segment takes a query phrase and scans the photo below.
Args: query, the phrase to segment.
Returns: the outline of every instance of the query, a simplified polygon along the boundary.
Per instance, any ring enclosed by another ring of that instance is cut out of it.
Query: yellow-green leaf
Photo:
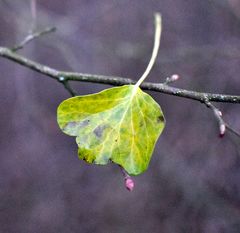
[[[164,116],[159,105],[155,102],[151,96],[144,92],[139,87],[132,85],[127,85],[108,89],[101,92],[94,94],[70,98],[64,101],[59,105],[57,113],[58,123],[63,132],[71,136],[76,136],[76,141],[78,145],[78,154],[80,158],[90,163],[102,164],[106,164],[110,161],[120,165],[131,175],[138,175],[147,169],[155,144],[163,129],[165,124]]]

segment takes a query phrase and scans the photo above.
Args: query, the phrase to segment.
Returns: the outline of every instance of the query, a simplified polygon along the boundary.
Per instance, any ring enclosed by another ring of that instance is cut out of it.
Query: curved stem
[[[154,44],[151,58],[147,67],[145,71],[141,77],[135,85],[135,87],[139,87],[146,78],[150,72],[154,64],[157,57],[158,51],[160,46],[161,30],[161,15],[159,13],[155,13],[155,31]]]

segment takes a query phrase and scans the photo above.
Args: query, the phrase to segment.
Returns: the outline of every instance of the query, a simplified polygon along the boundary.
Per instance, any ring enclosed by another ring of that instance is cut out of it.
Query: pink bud
[[[179,79],[181,77],[177,74],[173,74],[171,77],[171,81],[175,81]]]
[[[223,117],[222,116],[222,113],[219,109],[218,112],[219,116]]]
[[[221,124],[219,128],[220,130],[220,137],[223,137],[225,133],[226,129],[226,128],[225,124]]]
[[[129,177],[125,179],[125,187],[130,191],[132,191],[134,187],[134,181]]]

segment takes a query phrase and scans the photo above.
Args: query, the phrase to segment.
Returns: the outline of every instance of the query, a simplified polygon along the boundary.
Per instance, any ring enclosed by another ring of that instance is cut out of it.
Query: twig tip
[[[225,124],[220,124],[219,128],[220,134],[218,135],[222,138],[225,134],[226,130],[226,128]]]
[[[120,168],[124,177],[125,182],[125,186],[128,191],[133,191],[135,184],[134,186],[134,182],[133,180],[130,176],[125,170],[122,166],[119,165]]]
[[[132,178],[131,177],[127,177],[126,179],[125,177],[125,186],[128,191],[133,191],[134,187],[134,182]]]

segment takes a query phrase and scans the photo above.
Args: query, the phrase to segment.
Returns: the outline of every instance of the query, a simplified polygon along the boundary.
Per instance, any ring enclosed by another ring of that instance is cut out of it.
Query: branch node
[[[201,101],[203,103],[209,108],[211,107],[211,104],[207,95],[205,94],[203,94],[203,97]]]
[[[65,77],[61,76],[58,78],[59,83],[60,82],[63,83],[67,81],[68,81]]]
[[[60,76],[59,78],[58,76],[58,81],[64,85],[65,89],[69,92],[71,96],[76,96],[77,94],[72,88],[69,84],[69,82],[68,78],[64,77],[65,76]]]

